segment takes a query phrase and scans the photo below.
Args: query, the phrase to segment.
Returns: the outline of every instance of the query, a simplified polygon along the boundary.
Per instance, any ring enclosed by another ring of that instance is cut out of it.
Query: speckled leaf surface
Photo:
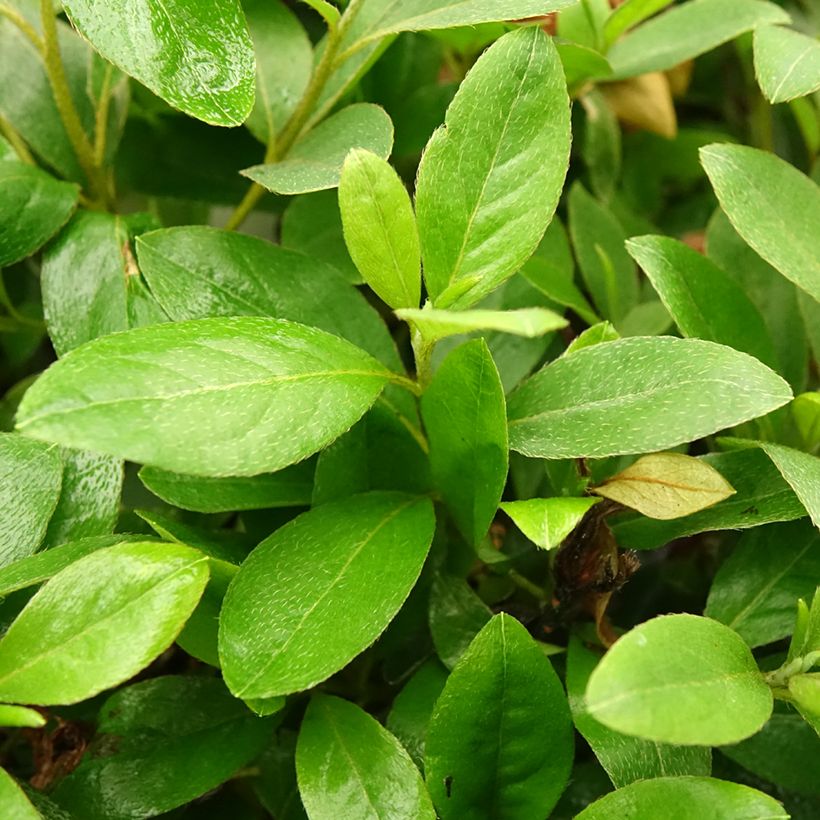
[[[29,602],[0,641],[0,700],[41,705],[75,703],[131,678],[171,644],[198,602],[208,578],[207,558],[191,548],[167,544],[135,543],[101,549],[70,565],[47,582]]]
[[[815,526],[820,527],[820,458],[796,449],[773,443],[763,443],[762,448],[771,459],[783,477],[792,488],[806,510]]]
[[[570,141],[569,103],[560,60],[551,40],[536,27],[508,33],[487,50],[469,72],[448,109],[444,127],[435,132],[425,150],[417,177],[416,206],[427,290],[436,307],[468,308],[516,272],[535,250],[554,213],[567,171]],[[476,133],[483,134],[480,142],[473,138]]]
[[[508,615],[500,613],[483,628],[451,674],[437,703],[428,729],[425,753],[425,776],[435,805],[442,820],[491,820],[498,817],[547,817],[568,781],[574,750],[571,721],[565,695],[549,660],[520,623]]]
[[[350,343],[319,330],[280,320],[245,317],[208,319],[137,329],[91,341],[52,365],[26,394],[18,412],[18,428],[31,437],[105,453],[177,472],[215,476],[250,475],[278,470],[315,453],[350,427],[376,399],[390,377],[384,367]]]
[[[303,514],[275,532],[249,555],[229,588],[220,619],[219,651],[226,682],[234,694],[243,698],[266,697],[299,691],[313,686],[340,669],[372,643],[392,619],[417,580],[432,539],[434,518],[430,500],[402,494],[375,492],[328,503]]]
[[[551,363],[530,378],[507,398],[511,448],[524,454],[546,458],[595,457],[660,450],[693,440],[768,413],[788,402],[792,393],[786,382],[755,359],[724,346],[705,341],[667,337],[635,337],[586,348]]]
[[[355,705],[339,698],[319,694],[312,699],[302,724],[296,750],[296,765],[300,795],[311,820],[335,820],[346,817],[355,817],[364,820],[435,820],[436,815],[420,773],[398,740],[372,717]]]
[[[754,37],[754,63],[757,80],[766,98],[772,103],[779,103],[810,94],[820,88],[820,43],[817,39],[781,26],[765,26],[756,30]]]
[[[255,61],[253,47],[239,0],[213,0],[205,4],[194,0],[111,0],[103,4],[89,0],[67,0],[63,5],[71,21],[102,55],[175,107],[210,124],[226,126],[238,126],[248,117],[254,103]]]

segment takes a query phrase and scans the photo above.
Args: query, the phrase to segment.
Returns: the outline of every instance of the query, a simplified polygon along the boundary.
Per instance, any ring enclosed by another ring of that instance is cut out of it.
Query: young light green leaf
[[[327,445],[353,424],[376,399],[391,375],[380,364],[352,344],[322,331],[282,320],[249,318],[207,319],[138,329],[92,341],[51,366],[26,393],[18,412],[18,428],[29,436],[81,448],[87,448],[173,471],[208,476],[252,475],[277,470],[301,460]]]
[[[588,347],[617,340],[622,337],[611,323],[607,321],[603,321],[593,325],[585,330],[572,340],[564,352],[564,355],[568,355]]]
[[[744,785],[706,777],[661,777],[639,781],[602,797],[576,816],[576,820],[612,820],[616,818],[647,818],[662,817],[666,820],[704,820],[708,818],[743,818],[747,820],[789,820],[790,816],[778,801],[764,793]]]
[[[586,693],[587,708],[592,716],[613,730],[655,741],[685,745],[719,745],[737,742],[757,732],[768,720],[772,710],[772,695],[749,649],[737,633],[712,619],[686,614],[656,617],[637,626],[618,640],[607,653],[591,675]]]
[[[425,754],[426,781],[441,820],[454,820],[468,817],[481,820],[499,817],[547,817],[566,785],[573,759],[572,725],[564,692],[549,660],[521,624],[507,614],[499,614],[483,628],[451,674],[438,701],[428,729]]]
[[[772,368],[777,367],[777,356],[762,315],[741,286],[703,255],[676,239],[660,236],[645,236],[628,239],[626,249],[644,271],[680,330],[685,336],[699,338],[724,344],[753,356]]]
[[[664,71],[709,51],[762,25],[788,23],[790,19],[788,14],[777,6],[763,0],[690,0],[669,10],[640,26],[613,45],[608,54],[615,78],[622,79],[656,71]]]
[[[166,0],[158,4],[148,0],[112,0],[103,6],[90,0],[68,0],[63,5],[71,21],[104,57],[178,109],[213,125],[237,126],[247,118],[253,106],[255,64],[253,48],[239,0],[218,0],[205,4],[189,0]]]
[[[441,494],[459,530],[470,544],[477,545],[486,534],[498,507],[506,481],[508,466],[508,447],[504,390],[491,355],[484,340],[479,339],[464,344],[454,350],[439,367],[432,382],[422,395],[421,410],[430,448],[430,463],[434,484]]]
[[[50,518],[57,505],[61,488],[63,467],[58,448],[50,447],[14,434],[0,433],[0,508],[8,512],[0,517],[0,566],[5,566],[33,553],[40,545],[45,535]]]
[[[704,461],[680,453],[668,452],[647,455],[640,458],[636,462],[591,490],[596,494],[636,510],[650,518],[665,520],[680,518],[711,506],[733,495],[735,491],[720,473]]]
[[[300,795],[311,820],[336,820],[343,817],[359,817],[371,820],[435,820],[435,812],[418,770],[398,741],[373,718],[356,705],[335,697],[320,694],[313,697],[303,720],[296,749],[296,764]]]
[[[810,94],[820,89],[820,41],[791,29],[779,26],[764,26],[757,29],[754,36],[754,63],[757,80],[766,98],[773,104],[787,101]]]
[[[256,88],[255,105],[245,125],[263,143],[268,144],[282,128],[296,107],[309,81],[313,67],[313,52],[310,40],[296,15],[280,0],[242,0],[242,7],[247,20],[256,55]]]
[[[18,784],[4,769],[0,769],[0,811],[10,820],[43,820],[42,816],[28,799],[25,793]]]
[[[626,0],[615,8],[605,21],[603,31],[607,45],[611,45],[622,34],[665,8],[673,2],[673,0]]]
[[[46,724],[46,718],[39,712],[33,709],[27,707],[4,704],[0,704],[0,726],[5,727],[17,727],[40,728]],[[0,800],[0,807],[2,807],[2,800]]]
[[[299,322],[346,338],[397,371],[401,366],[399,356],[386,328],[375,310],[327,264],[254,237],[201,226],[187,226],[152,232],[139,237],[137,247],[139,263],[154,295],[172,320],[179,321],[217,316],[265,316]]]
[[[437,573],[430,590],[428,614],[430,633],[438,657],[447,669],[452,669],[464,654],[476,636],[492,617],[492,613],[464,579],[447,574]]]
[[[550,550],[558,546],[573,530],[592,506],[597,503],[599,499],[589,498],[555,497],[557,498],[537,498],[519,501],[504,502],[500,506],[512,519],[525,536],[542,549]]]
[[[152,467],[145,467],[140,470],[139,477],[143,484],[158,497],[175,507],[196,512],[210,513],[285,507],[309,506],[311,502],[315,464],[305,461],[278,472],[249,477],[212,478],[179,474]]]
[[[58,573],[37,592],[0,640],[0,699],[12,702],[42,705],[76,703],[126,680],[145,667],[173,641],[198,602],[208,578],[207,559],[201,553],[186,547],[164,544],[139,543],[119,545],[94,552]]]
[[[387,162],[369,151],[354,148],[347,156],[342,167],[338,196],[345,241],[352,258],[364,280],[383,301],[392,308],[415,308],[419,306],[421,286],[421,265],[419,241],[413,209],[409,196],[399,176]]]
[[[384,160],[389,156],[393,142],[393,127],[389,117],[381,107],[367,103],[359,103],[349,106],[329,117],[298,140],[286,155],[276,162],[246,168],[242,173],[270,191],[280,194],[299,194],[333,188],[339,184],[343,164],[349,152],[357,148],[366,149]]]
[[[307,689],[342,668],[376,639],[395,615],[415,583],[432,540],[434,519],[430,501],[398,493],[371,493],[323,505],[294,519],[260,544],[243,563],[226,596],[220,620],[219,651],[226,682],[235,695],[247,698],[269,697]]]
[[[570,140],[569,105],[561,63],[552,41],[536,27],[505,34],[481,56],[461,85],[448,110],[444,128],[436,131],[428,144],[419,167],[416,191],[416,205],[426,284],[435,307],[464,309],[477,302],[519,269],[535,249],[555,211],[567,169]],[[480,142],[473,138],[476,133],[483,134]]]
[[[0,163],[0,267],[8,266],[34,253],[66,223],[74,210],[78,197],[77,187],[70,183],[58,181],[45,172],[35,167],[10,161]]]
[[[816,719],[820,719],[820,673],[794,675],[789,678],[788,685],[789,692],[801,713],[810,715]]]
[[[820,528],[820,458],[789,447],[772,443],[761,443],[761,447],[771,459],[783,477],[791,487],[804,506],[815,526]]]
[[[107,700],[101,710],[94,744],[77,768],[61,782],[54,795],[58,803],[88,820],[125,820],[136,817],[153,817],[189,802],[215,788],[256,757],[269,742],[271,723],[253,715],[242,702],[233,698],[219,679],[203,677],[163,676],[138,683],[120,690]],[[127,790],[119,786],[123,781],[132,784]],[[195,758],[196,766],[184,765]]]
[[[666,449],[768,413],[788,402],[792,394],[786,382],[755,359],[726,347],[701,340],[635,337],[586,348],[552,362],[529,379],[509,397],[510,447],[526,455],[547,458],[598,457]]]
[[[589,679],[600,659],[599,654],[585,646],[579,638],[573,636],[568,647],[566,681],[570,707],[576,728],[589,744],[598,760],[606,771],[616,788],[621,788],[635,781],[670,775],[708,776],[711,772],[711,751],[708,747],[688,746],[675,746],[646,740],[615,732],[596,720],[588,711],[585,701],[585,693]]]
[[[820,258],[816,227],[820,220],[820,187],[793,166],[772,154],[750,147],[726,144],[713,144],[700,149],[701,161],[723,209],[737,232],[756,252],[786,277],[815,298],[820,300]]]
[[[405,309],[396,311],[396,315],[401,319],[414,325],[428,342],[433,342],[449,336],[473,332],[479,330],[490,330],[530,338],[534,338],[567,326],[569,322],[561,316],[546,308],[533,307],[506,311],[484,310],[477,309],[473,310],[454,311],[431,309]]]

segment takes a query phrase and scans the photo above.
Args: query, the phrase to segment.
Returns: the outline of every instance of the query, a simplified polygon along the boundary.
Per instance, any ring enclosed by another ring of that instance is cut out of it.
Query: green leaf
[[[313,50],[309,39],[297,16],[280,0],[242,0],[242,7],[245,14],[256,54],[256,88],[255,105],[245,124],[262,143],[268,144],[282,128],[294,111],[306,88],[313,69]]]
[[[564,352],[564,355],[569,355],[582,349],[617,340],[622,337],[611,323],[607,321],[603,321],[593,325],[585,330],[572,340]]]
[[[621,788],[635,781],[671,775],[708,776],[711,772],[711,750],[707,747],[675,746],[646,740],[615,732],[598,721],[589,713],[585,701],[585,692],[589,678],[599,661],[599,655],[585,646],[578,637],[572,637],[568,648],[566,682],[573,720],[577,729],[591,747],[596,757],[606,771],[616,788]]]
[[[46,718],[36,710],[21,706],[17,706],[4,704],[0,704],[0,726],[5,727],[13,727],[42,728],[46,723]]]
[[[764,26],[757,29],[754,36],[754,63],[757,80],[766,98],[772,103],[780,103],[810,94],[820,89],[820,41],[790,29],[777,26]]]
[[[714,620],[687,614],[656,617],[634,628],[615,643],[591,675],[586,693],[587,708],[592,716],[613,730],[655,741],[686,745],[720,745],[740,741],[758,731],[771,716],[772,696],[749,649],[737,633]]]
[[[724,346],[698,340],[635,337],[583,349],[547,365],[511,394],[508,401],[510,447],[525,455],[552,458],[599,457],[665,449],[694,440],[767,413],[788,402],[792,394],[786,382],[755,359]]]
[[[762,646],[787,637],[792,631],[794,620],[794,603],[799,598],[811,599],[820,576],[820,535],[806,520],[754,529],[744,534],[732,553],[721,566],[710,589],[705,614],[730,626],[752,647]]]
[[[69,219],[77,203],[78,191],[75,185],[57,180],[38,168],[10,161],[0,163],[0,267],[10,265],[32,254],[48,241]]]
[[[122,544],[94,552],[58,573],[36,593],[0,641],[0,700],[41,705],[75,703],[125,681],[145,667],[172,643],[199,600],[208,578],[207,558],[191,548],[165,544]]]
[[[616,78],[621,79],[655,71],[664,71],[707,52],[762,25],[788,23],[790,19],[787,13],[774,4],[760,0],[690,0],[680,6],[676,6],[642,25],[615,43],[607,54]]]
[[[814,182],[788,163],[772,154],[745,146],[714,144],[701,149],[701,161],[723,209],[737,232],[756,252],[786,277],[815,298],[820,300],[820,258],[817,253],[816,226],[820,220],[820,190]]]
[[[791,405],[792,414],[796,425],[800,433],[805,448],[810,451],[817,449],[820,445],[820,392],[809,392],[797,396]]]
[[[614,9],[605,22],[603,30],[605,37],[606,43],[611,45],[621,34],[662,10],[673,2],[673,0],[627,0]]]
[[[249,477],[212,478],[179,474],[152,467],[145,467],[140,470],[139,477],[143,484],[153,493],[167,503],[179,508],[196,512],[211,513],[286,507],[310,506],[313,487],[314,463],[304,462],[278,472]]]
[[[372,717],[355,705],[339,698],[320,694],[313,697],[303,720],[296,749],[296,764],[300,795],[311,820],[334,820],[345,817],[359,817],[371,820],[435,820],[436,815],[418,770],[398,741]]]
[[[0,811],[10,820],[43,820],[42,816],[29,801],[25,793],[18,784],[4,769],[0,769]]]
[[[254,237],[201,226],[188,226],[152,232],[138,238],[137,247],[139,263],[154,295],[172,320],[179,321],[217,316],[263,316],[299,322],[346,338],[397,371],[401,365],[395,346],[377,312],[327,264]]]
[[[269,697],[308,689],[340,669],[372,643],[391,621],[417,580],[432,539],[434,522],[430,501],[396,493],[371,493],[324,505],[297,517],[260,544],[246,559],[228,591],[220,618],[219,649],[226,682],[235,695],[247,698]]]
[[[592,188],[598,198],[608,202],[613,195],[621,174],[622,154],[622,140],[620,126],[614,113],[602,92],[593,88],[582,96],[580,100],[586,115],[582,152],[589,175]]]
[[[506,311],[480,310],[451,311],[432,309],[406,309],[396,311],[396,315],[401,319],[413,324],[429,343],[449,336],[472,332],[478,330],[490,330],[530,338],[541,336],[567,326],[567,320],[552,311],[545,308],[532,307]]]
[[[594,324],[601,321],[585,297],[572,280],[572,274],[571,270],[569,277],[565,276],[558,266],[538,256],[535,256],[528,260],[521,272],[522,276],[537,290],[553,301],[572,310],[588,324]]]
[[[616,818],[647,818],[662,817],[666,820],[704,820],[708,818],[742,818],[746,820],[789,820],[790,816],[776,800],[764,793],[743,785],[706,777],[661,777],[655,779],[640,781],[606,795],[577,815],[576,820],[612,820]]]
[[[187,803],[215,788],[256,757],[269,741],[271,722],[253,716],[245,705],[231,696],[220,680],[203,677],[163,676],[123,688],[107,700],[100,711],[97,736],[77,769],[61,782],[54,795],[61,805],[89,820],[125,820],[136,817],[151,817]]]
[[[434,658],[425,662],[411,677],[396,696],[386,720],[386,727],[402,744],[419,769],[423,769],[423,761],[427,730],[436,702],[444,687],[448,676],[448,670]]]
[[[771,443],[761,443],[761,447],[771,459],[783,477],[791,487],[804,506],[815,526],[820,528],[820,458],[788,447]]]
[[[547,817],[566,785],[572,765],[573,750],[572,725],[564,692],[549,660],[521,624],[507,614],[499,614],[484,627],[451,674],[438,701],[428,729],[425,756],[425,773],[431,795],[442,820],[459,818]]]
[[[624,248],[626,234],[614,215],[594,199],[579,182],[571,188],[568,201],[570,233],[579,267],[595,305],[602,316],[617,325],[638,302],[638,283],[634,264]]]
[[[560,56],[568,87],[573,92],[577,90],[590,80],[607,77],[612,74],[612,69],[605,57],[595,49],[573,42],[565,40],[556,42],[556,48]]]
[[[58,449],[44,445],[14,434],[0,433],[0,508],[8,512],[0,517],[0,566],[5,566],[34,552],[40,545],[45,535],[49,520],[58,502],[62,480],[63,468]]]
[[[345,241],[351,256],[364,280],[383,301],[392,308],[415,308],[419,305],[421,288],[420,247],[413,208],[403,182],[387,162],[369,151],[354,148],[347,156],[342,167],[338,196]]]
[[[592,498],[555,497],[557,498],[535,498],[527,500],[501,503],[501,507],[511,518],[524,535],[539,547],[548,550],[555,548],[570,534],[588,511],[599,500]]]
[[[103,6],[91,0],[68,0],[63,5],[71,21],[82,35],[107,59],[138,80],[171,105],[192,116],[214,125],[233,126],[241,124],[253,108],[255,63],[252,44],[239,0],[218,0],[205,4],[184,0],[165,0],[161,4],[148,0],[112,0]]]
[[[275,471],[315,453],[351,426],[375,400],[391,375],[375,360],[348,342],[315,329],[283,320],[249,318],[207,319],[138,329],[92,341],[51,366],[26,393],[18,412],[18,428],[30,436],[80,448],[87,448],[173,471],[210,476],[250,475]]]
[[[496,367],[484,340],[480,339],[462,345],[452,352],[439,367],[432,382],[421,398],[421,412],[429,442],[432,477],[459,530],[471,545],[476,546],[486,535],[499,504],[506,481],[508,466],[508,448],[504,391]]]
[[[560,60],[550,39],[535,27],[507,33],[482,55],[462,83],[447,112],[445,127],[436,131],[427,146],[419,168],[416,190],[416,207],[427,288],[435,307],[462,309],[471,306],[517,271],[534,251],[554,213],[567,170],[570,139],[569,106]]]
[[[798,674],[790,677],[788,683],[789,692],[801,714],[808,715],[816,719],[820,719],[820,672],[811,674]]]
[[[774,369],[777,365],[777,356],[762,315],[741,286],[704,256],[681,242],[670,237],[656,236],[645,236],[628,239],[626,249],[644,271],[683,335],[721,343],[751,355]]]
[[[670,452],[645,455],[628,467],[592,489],[594,493],[636,510],[650,518],[665,520],[680,518],[711,506],[735,494],[735,491],[720,473],[704,461],[679,453]]]
[[[298,194],[338,187],[344,161],[350,151],[357,148],[366,149],[384,160],[389,156],[393,142],[393,127],[389,117],[381,107],[372,104],[358,103],[345,108],[326,119],[299,139],[282,159],[276,162],[253,166],[242,171],[243,175],[258,183],[268,190],[280,194]]]

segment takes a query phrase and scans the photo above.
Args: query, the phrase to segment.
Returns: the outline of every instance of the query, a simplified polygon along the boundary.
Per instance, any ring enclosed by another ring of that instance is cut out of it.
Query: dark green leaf
[[[476,636],[492,617],[492,613],[464,579],[445,574],[436,574],[430,591],[429,614],[429,627],[436,653],[446,667],[451,670],[464,654]]]

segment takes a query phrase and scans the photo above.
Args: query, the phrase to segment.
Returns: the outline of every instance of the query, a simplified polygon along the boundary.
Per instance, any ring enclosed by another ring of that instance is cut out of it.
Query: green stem
[[[4,17],[14,24],[27,38],[33,45],[40,55],[45,55],[45,47],[42,39],[32,25],[15,9],[4,3],[0,3],[0,17]]]
[[[284,157],[301,134],[326,84],[336,67],[339,47],[362,4],[362,0],[352,0],[336,26],[329,27],[326,46],[301,99],[278,137],[271,135],[264,162],[274,162],[278,157]],[[240,227],[266,191],[260,184],[254,182],[225,225],[226,230],[234,230]]]
[[[543,589],[519,573],[515,570],[511,569],[508,573],[509,578],[520,588],[524,590],[539,601],[547,601],[548,597]]]
[[[427,340],[424,337],[414,326],[411,331],[411,343],[414,355],[416,367],[416,376],[418,384],[422,389],[426,388],[430,383],[432,379],[432,355],[436,344]]]
[[[0,116],[0,131],[15,151],[22,162],[31,165],[35,165],[34,159],[27,146],[19,134],[6,119]]]
[[[95,114],[95,125],[93,157],[95,168],[102,168],[104,164],[107,140],[107,128],[111,97],[111,81],[114,67],[110,64],[106,66],[99,100]]]

